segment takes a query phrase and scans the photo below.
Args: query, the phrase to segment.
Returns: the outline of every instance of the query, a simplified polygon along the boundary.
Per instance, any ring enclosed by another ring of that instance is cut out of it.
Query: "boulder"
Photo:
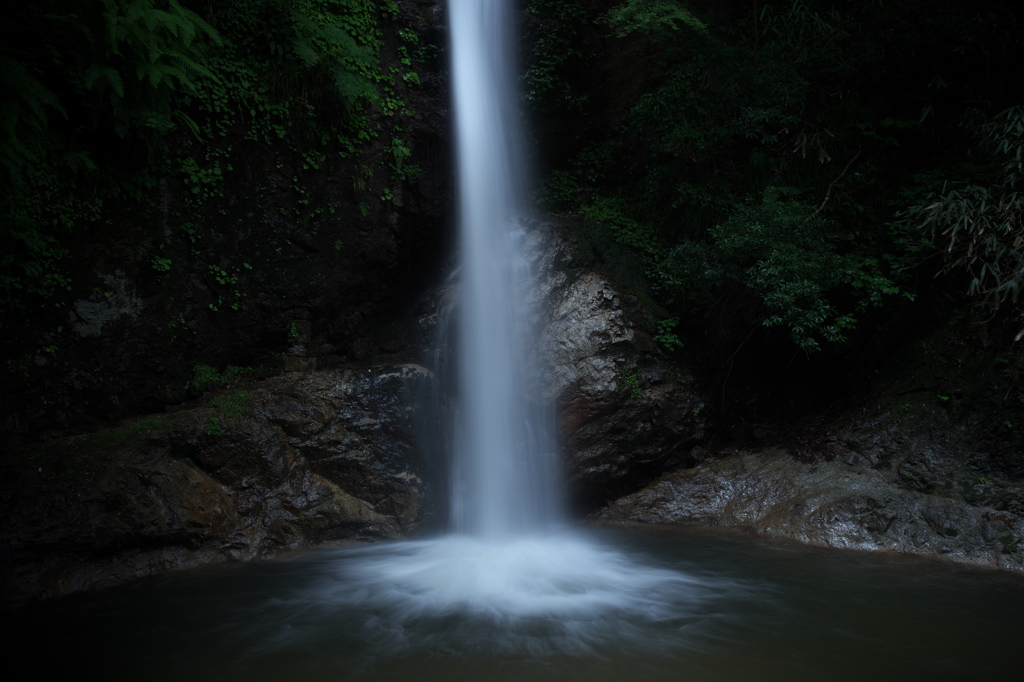
[[[651,316],[636,296],[622,290],[600,271],[587,266],[575,253],[572,244],[552,231],[538,230],[533,234],[536,273],[541,284],[538,291],[544,302],[539,347],[545,350],[544,395],[556,408],[558,433],[562,443],[571,494],[581,508],[593,507],[640,486],[668,470],[691,462],[690,451],[704,437],[706,429],[705,401],[681,362],[670,362],[645,328]]]

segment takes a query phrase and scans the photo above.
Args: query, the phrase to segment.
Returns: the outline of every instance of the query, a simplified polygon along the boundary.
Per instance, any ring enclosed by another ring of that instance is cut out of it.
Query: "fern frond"
[[[0,163],[7,172],[13,186],[16,188],[21,186],[23,181],[22,168],[22,164],[19,159],[5,152],[0,152]]]
[[[339,66],[335,68],[332,75],[335,89],[344,102],[350,107],[356,104],[362,99],[373,99],[377,94],[372,82],[358,74]]]
[[[193,85],[188,77],[192,74],[195,74],[214,81],[220,80],[212,71],[193,59],[183,54],[176,53],[169,56],[173,62],[183,73],[182,80],[189,80],[189,86]]]
[[[197,123],[181,110],[176,110],[171,114],[183,123],[192,133],[197,140],[201,141],[200,129]]]
[[[31,111],[39,123],[45,125],[47,120],[46,107],[54,109],[67,119],[67,114],[56,95],[28,72],[23,65],[8,58],[0,58],[0,85],[5,85],[14,91],[17,100]]]
[[[86,72],[83,78],[83,84],[87,89],[92,90],[98,81],[102,78],[109,84],[114,93],[120,98],[124,98],[124,85],[120,75],[113,67],[107,65],[93,64]]]
[[[320,55],[307,41],[301,38],[297,38],[293,43],[293,49],[302,62],[307,66],[313,66],[319,61]]]
[[[183,19],[187,20],[187,30],[192,32],[192,37],[187,38],[185,42],[186,46],[190,44],[193,38],[200,32],[216,45],[222,45],[224,41],[217,30],[193,11],[182,7],[177,0],[170,0],[170,5]]]
[[[63,155],[64,163],[68,168],[75,172],[82,173],[91,173],[96,172],[98,168],[95,162],[89,154],[83,151],[69,152]]]

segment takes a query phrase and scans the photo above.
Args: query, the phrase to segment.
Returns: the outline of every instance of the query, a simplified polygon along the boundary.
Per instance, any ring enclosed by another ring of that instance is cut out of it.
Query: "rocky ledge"
[[[848,444],[836,441],[834,447],[845,452],[830,461],[801,462],[788,452],[773,449],[740,451],[714,456],[694,467],[669,473],[641,490],[618,499],[593,517],[597,522],[679,524],[745,528],[767,536],[788,538],[815,545],[854,549],[892,551],[934,556],[958,562],[1019,571],[1024,569],[1024,557],[1018,546],[1024,534],[1024,515],[1004,501],[1023,499],[1019,485],[978,476],[968,468],[954,466],[955,456],[929,457],[928,450],[911,447],[900,452],[867,448],[859,452]],[[882,426],[873,434],[876,441],[886,437]]]
[[[410,442],[415,429],[409,395],[430,379],[429,372],[413,364],[280,376],[241,390],[221,392],[198,406],[142,419],[116,430],[60,439],[16,453],[6,459],[0,501],[0,570],[4,603],[8,606],[219,561],[261,558],[301,546],[332,541],[397,537],[417,529],[423,520],[426,487],[421,476],[424,465]]]

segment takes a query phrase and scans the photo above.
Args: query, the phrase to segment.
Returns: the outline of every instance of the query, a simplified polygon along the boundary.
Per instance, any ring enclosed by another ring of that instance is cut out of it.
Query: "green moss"
[[[167,424],[162,416],[149,416],[126,426],[113,430],[94,433],[87,436],[84,444],[85,448],[118,448],[135,439],[152,435],[164,429]]]
[[[186,390],[200,393],[225,387],[230,379],[248,376],[256,372],[255,368],[229,365],[222,371],[209,365],[201,364],[195,367],[191,378],[186,384]]]
[[[239,420],[247,414],[251,405],[251,398],[249,392],[242,390],[235,391],[217,396],[210,401],[210,405],[216,410],[218,414],[230,423]]]

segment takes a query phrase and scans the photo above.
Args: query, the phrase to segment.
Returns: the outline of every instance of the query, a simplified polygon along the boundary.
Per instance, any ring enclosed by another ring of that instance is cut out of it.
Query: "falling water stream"
[[[610,617],[648,618],[655,623],[671,617],[673,603],[694,598],[694,579],[674,571],[644,565],[605,545],[594,544],[565,529],[557,502],[556,448],[535,377],[536,347],[528,305],[532,280],[520,220],[522,174],[516,161],[520,154],[511,42],[513,17],[509,0],[449,0],[453,84],[457,135],[461,249],[454,453],[451,498],[451,535],[386,551],[370,550],[348,570],[373,593],[376,580],[387,584],[394,613],[430,618],[458,616],[501,626],[492,641],[502,649],[532,651],[564,649],[595,652],[612,633],[590,626]],[[562,635],[550,636],[551,621],[561,623]],[[537,638],[521,636],[544,622]]]
[[[510,0],[449,0],[458,145],[461,240],[460,289],[451,533],[434,539],[313,551],[274,562],[203,570],[95,595],[83,595],[21,612],[7,641],[39,679],[55,673],[112,680],[511,680],[847,680],[964,679],[1020,672],[1016,651],[1024,633],[1024,585],[1014,578],[889,557],[840,553],[693,530],[570,530],[559,513],[556,449],[535,389],[528,290],[530,278],[519,221],[521,189],[512,66]]]
[[[519,223],[521,174],[516,161],[520,147],[513,85],[510,3],[504,0],[449,0],[452,67],[456,120],[461,251],[456,446],[452,501],[454,530],[492,541],[536,530],[556,520],[554,447],[537,399],[531,400],[527,378],[533,375],[526,289],[532,284]]]

